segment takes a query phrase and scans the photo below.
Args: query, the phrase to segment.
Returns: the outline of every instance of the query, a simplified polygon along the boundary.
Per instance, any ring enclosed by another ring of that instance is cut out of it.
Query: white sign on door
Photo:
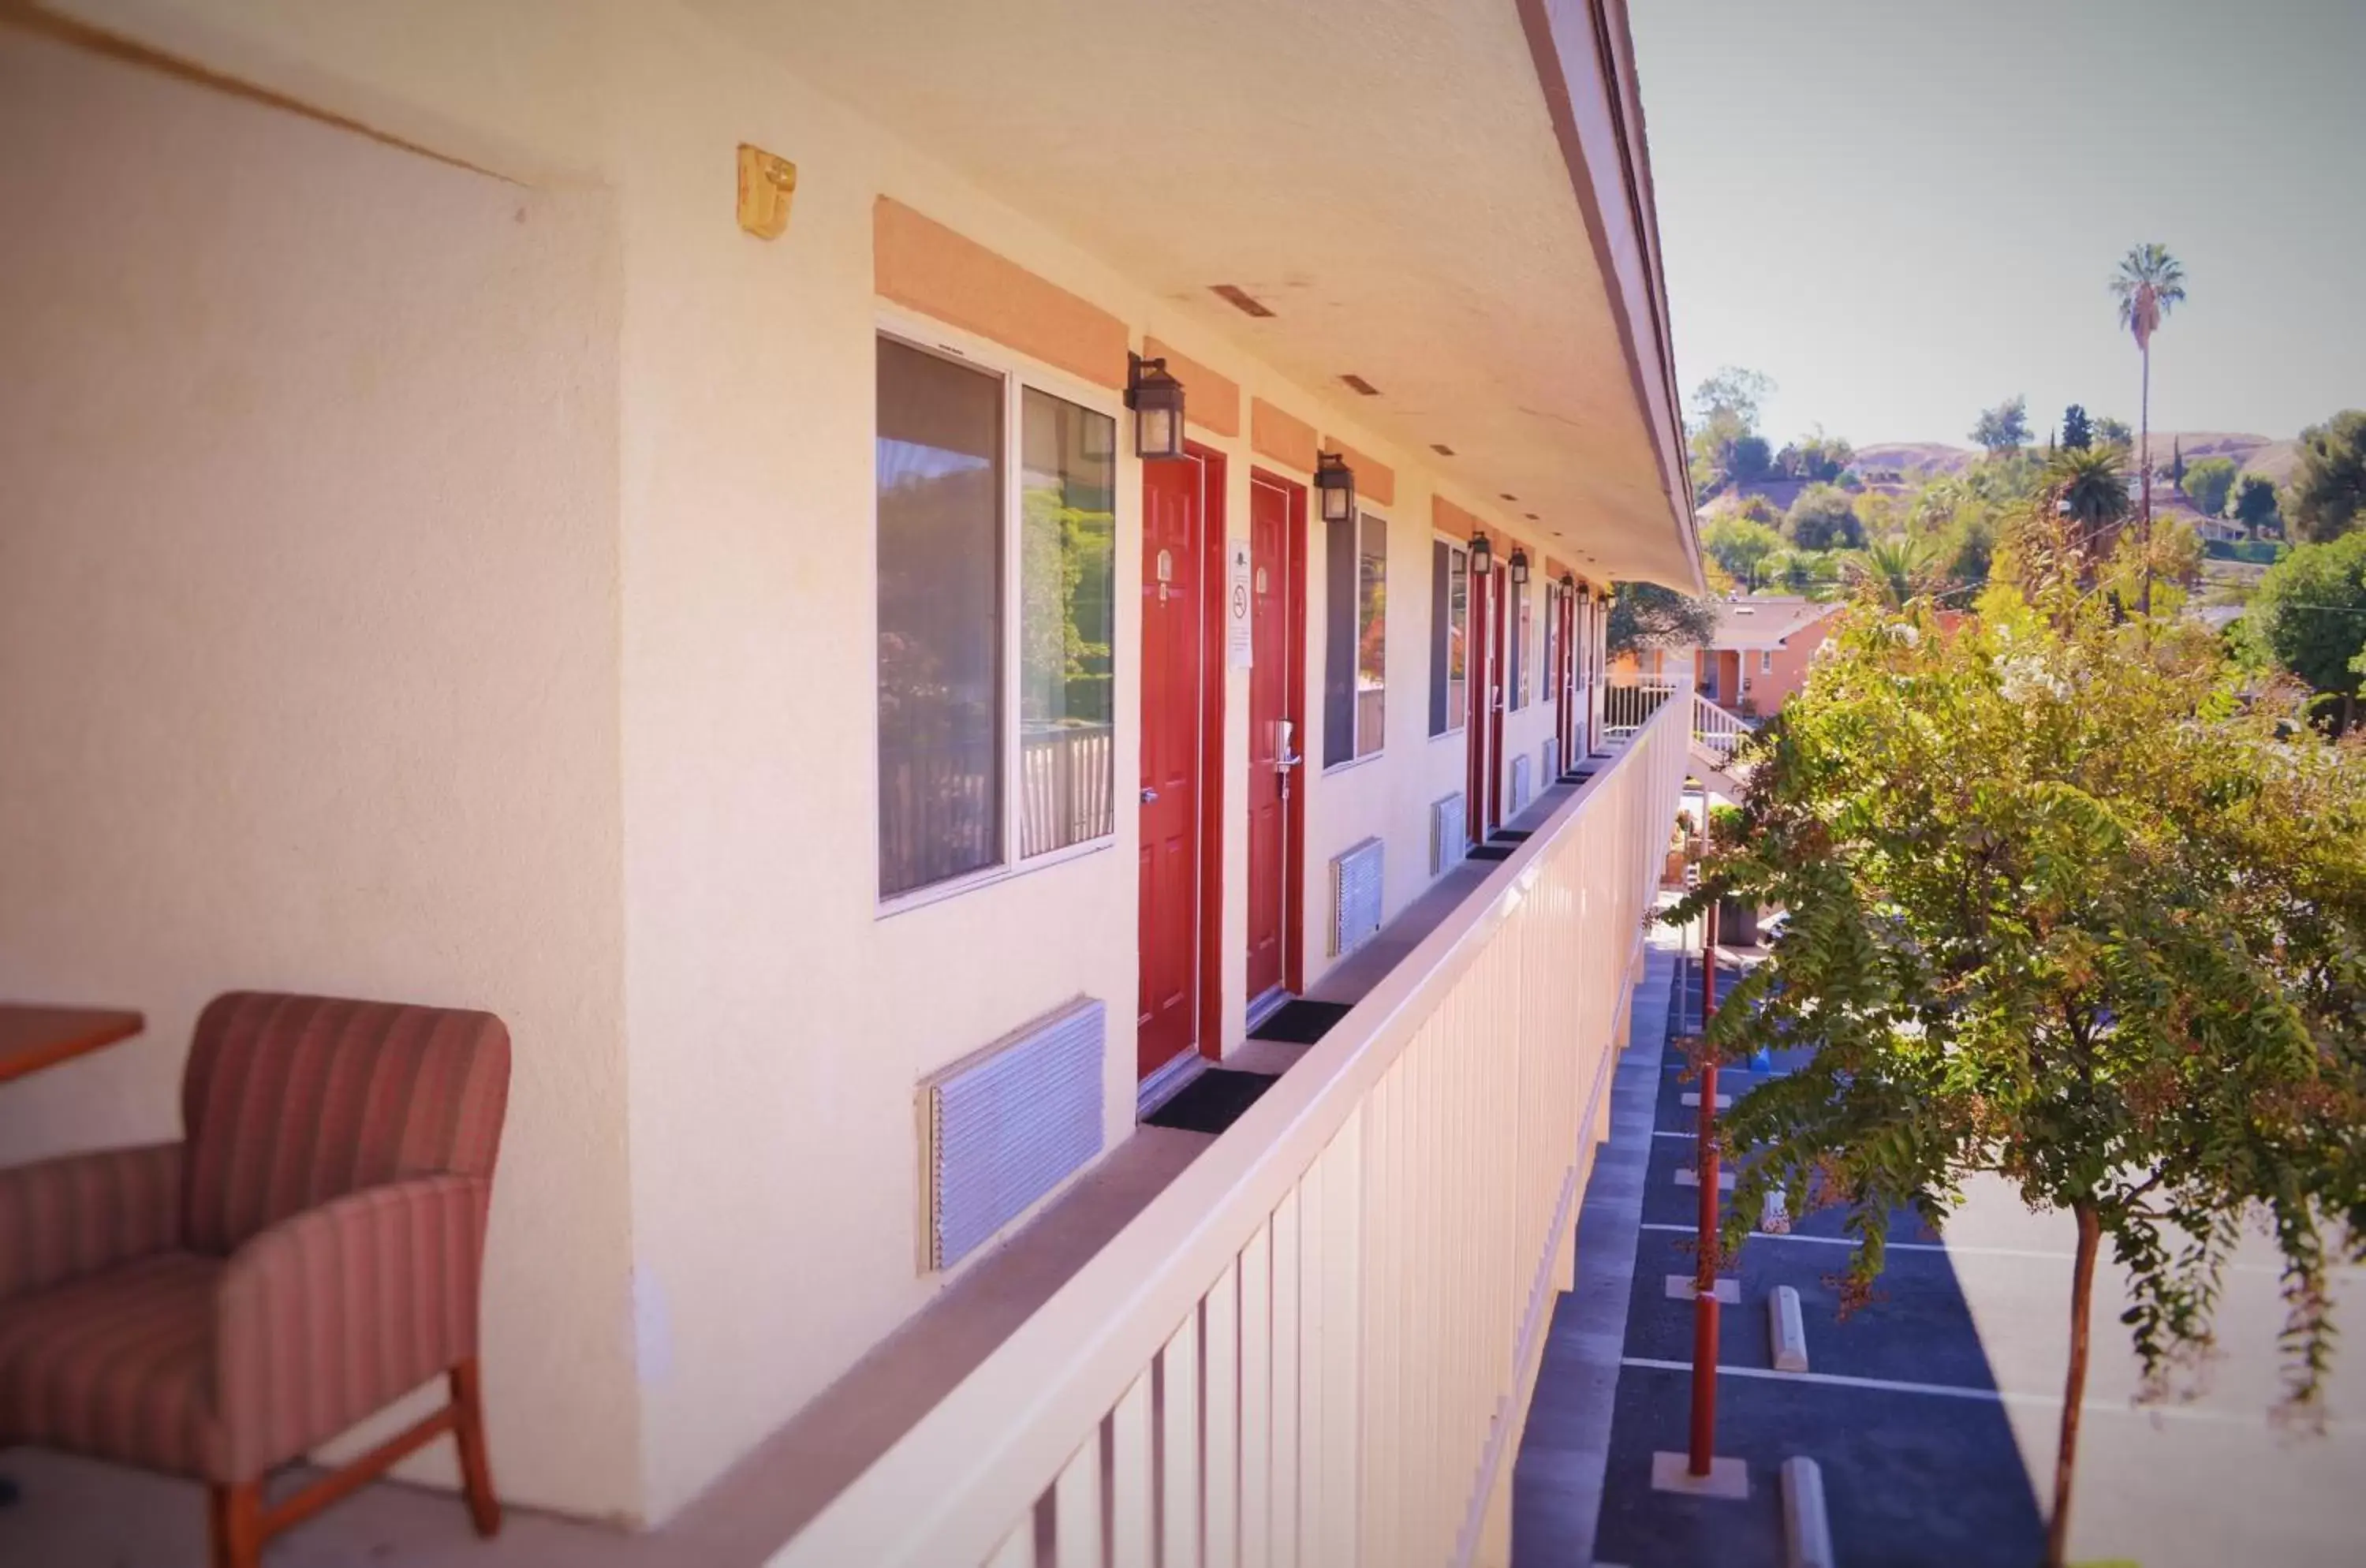
[[[1245,540],[1230,540],[1227,545],[1228,558],[1225,628],[1227,665],[1234,668],[1248,668],[1253,664],[1252,606],[1252,573],[1250,544]]]

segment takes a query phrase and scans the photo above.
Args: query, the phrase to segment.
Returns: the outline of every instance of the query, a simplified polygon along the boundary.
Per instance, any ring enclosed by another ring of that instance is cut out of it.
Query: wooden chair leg
[[[213,1484],[208,1488],[211,1568],[260,1568],[264,1536],[262,1512],[262,1487],[259,1481],[237,1485]]]
[[[479,1362],[473,1357],[452,1367],[449,1376],[455,1427],[466,1497],[474,1526],[480,1536],[490,1538],[499,1532],[501,1514],[493,1486],[483,1420]]]

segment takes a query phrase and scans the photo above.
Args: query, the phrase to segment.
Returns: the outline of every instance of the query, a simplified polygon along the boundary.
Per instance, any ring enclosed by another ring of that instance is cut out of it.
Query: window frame
[[[1758,673],[1763,675],[1773,673],[1773,650],[1768,649],[1760,650]]]
[[[1431,561],[1435,572],[1436,546],[1443,545],[1448,550],[1448,581],[1445,665],[1432,663],[1426,677],[1433,684],[1448,684],[1445,728],[1429,731],[1428,739],[1438,742],[1460,737],[1467,731],[1469,717],[1470,649],[1469,644],[1470,582],[1468,542],[1433,530]],[[1452,624],[1451,574],[1453,563],[1459,559],[1462,563],[1465,590],[1463,629],[1466,662],[1464,699],[1459,705],[1451,699],[1449,677]],[[1436,626],[1432,626],[1432,648],[1436,647]]]
[[[1353,570],[1348,573],[1349,601],[1353,632],[1348,641],[1348,696],[1351,755],[1336,761],[1325,759],[1319,773],[1326,776],[1376,761],[1385,756],[1388,727],[1385,709],[1391,635],[1384,617],[1382,652],[1382,742],[1369,751],[1362,750],[1361,719],[1362,706],[1356,682],[1360,673],[1360,651],[1364,628],[1362,617],[1361,573],[1366,529],[1378,526],[1381,546],[1381,578],[1384,594],[1391,577],[1390,521],[1385,513],[1358,504],[1353,533]],[[1327,705],[1332,671],[1328,669],[1330,617],[1336,608],[1329,601],[1329,525],[1324,525],[1325,564],[1324,690],[1319,694]],[[1324,710],[1323,745],[1328,746],[1329,713]]]
[[[1139,520],[1130,498],[1137,494],[1139,458],[1130,451],[1122,391],[1095,385],[999,344],[922,315],[882,306],[873,311],[873,368],[882,339],[997,379],[1001,383],[1003,468],[997,557],[1000,671],[1001,846],[998,861],[968,873],[888,896],[880,890],[880,739],[878,720],[879,502],[876,474],[877,413],[873,385],[867,645],[872,675],[868,807],[875,919],[884,919],[1110,850],[1118,842],[1124,738],[1116,698],[1128,632],[1122,571],[1127,540],[1139,541]],[[1031,856],[1021,855],[1023,800],[1021,714],[1023,698],[1024,393],[1030,388],[1112,421],[1111,829],[1108,833]]]

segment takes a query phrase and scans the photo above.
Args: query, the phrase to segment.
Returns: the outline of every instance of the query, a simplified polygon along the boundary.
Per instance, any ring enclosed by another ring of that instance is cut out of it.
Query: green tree
[[[2067,406],[2063,417],[2060,433],[2060,445],[2067,447],[2083,448],[2092,445],[2093,426],[2083,406],[2075,402]]]
[[[2296,541],[2325,543],[2358,526],[2366,510],[2366,411],[2348,410],[2302,432],[2298,443],[2298,461],[2282,511],[2287,524]]]
[[[2201,459],[2186,468],[2179,486],[2190,502],[2205,515],[2215,517],[2223,514],[2237,472],[2236,464],[2231,458],[2214,457]]]
[[[1747,586],[1756,586],[1764,560],[1783,548],[1783,536],[1775,529],[1738,515],[1717,519],[1701,531],[1701,543],[1733,579]]]
[[[2149,353],[2151,339],[2172,309],[2186,298],[2182,268],[2163,244],[2149,243],[2133,248],[2123,259],[2110,285],[2118,303],[2119,323],[2135,338],[2142,364],[2139,434],[2139,469],[2141,479],[2140,531],[2148,545],[2152,514],[2148,414],[2149,396]],[[2142,607],[2150,610],[2148,579],[2142,598]]]
[[[2028,442],[2030,434],[2026,414],[2026,398],[2018,395],[1994,408],[1982,412],[1970,433],[1970,438],[1992,456],[2015,450]]]
[[[2061,450],[2045,468],[2038,509],[2041,520],[2059,518],[2069,526],[2072,545],[2079,552],[2083,570],[2090,575],[2099,562],[2111,555],[2131,510],[2123,449],[2113,446]]]
[[[1755,438],[1763,403],[1774,390],[1774,383],[1762,373],[1728,366],[1702,382],[1693,395],[1692,419],[1687,440],[1696,490],[1706,495],[1714,493],[1736,479],[1736,446],[1745,439]]]
[[[1619,583],[1614,594],[1606,628],[1606,649],[1612,658],[1652,649],[1702,647],[1713,639],[1718,626],[1718,608],[1712,601],[1693,598],[1655,584],[1641,582]]]
[[[2300,545],[2265,572],[2245,615],[2250,635],[2282,666],[2318,693],[2336,731],[2346,731],[2359,723],[2360,660],[2366,657],[2366,530],[2355,530],[2329,543]]]
[[[2275,483],[2264,475],[2247,471],[2240,475],[2234,487],[2228,504],[2228,516],[2255,531],[2280,521],[2279,498]]]
[[[1930,591],[1936,577],[1934,553],[1928,546],[1908,539],[1876,539],[1847,559],[1847,569],[1852,581],[1876,603],[1898,609]]]
[[[1831,485],[1818,484],[1808,487],[1795,500],[1786,517],[1785,534],[1800,549],[1818,550],[1857,547],[1864,543],[1864,528],[1850,496]]]
[[[2068,1212],[2076,1224],[2067,1356],[2046,1562],[2066,1562],[2098,1256],[2106,1238],[2127,1280],[2126,1322],[2150,1397],[2167,1397],[2207,1347],[2229,1256],[2252,1215],[2265,1215],[2282,1260],[2286,1408],[2316,1418],[2332,1349],[2332,1269],[2366,1253],[2366,770],[2318,736],[2280,737],[2274,712],[2246,705],[2213,637],[2196,626],[2123,626],[2067,574],[2056,549],[2034,610],[2008,590],[1991,589],[1984,607],[2007,610],[1944,634],[1925,606],[1845,611],[1807,682],[1760,741],[1742,829],[1720,846],[1672,923],[1732,895],[1788,912],[1767,961],[1749,973],[1707,1029],[1703,1049],[1730,1062],[1768,1045],[1809,1052],[1806,1065],[1742,1096],[1719,1132],[1728,1153],[1746,1151],[1719,1249],[1740,1248],[1770,1190],[1842,1209],[1854,1247],[1842,1300],[1862,1303],[1883,1268],[1891,1217],[1902,1208],[1942,1229],[1973,1174],[2000,1173],[2034,1209]]]
[[[2094,436],[2097,441],[2126,446],[2133,446],[2135,432],[2124,422],[2109,416],[2096,416],[2092,422]]]

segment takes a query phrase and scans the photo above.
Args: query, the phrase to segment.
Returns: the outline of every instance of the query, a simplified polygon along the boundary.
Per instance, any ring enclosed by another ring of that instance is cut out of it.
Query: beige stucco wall
[[[0,26],[0,995],[137,1007],[150,1019],[143,1039],[0,1089],[0,1163],[178,1134],[177,1082],[195,1012],[211,994],[241,986],[487,1007],[513,1029],[515,1073],[490,1234],[485,1352],[492,1439],[510,1495],[591,1513],[638,1510],[629,1342],[617,689],[614,338],[618,297],[613,210],[599,192],[531,190]]]
[[[1164,342],[1305,424],[1391,466],[1389,744],[1383,758],[1309,784],[1306,971],[1322,972],[1327,858],[1370,833],[1386,838],[1391,911],[1427,885],[1427,806],[1462,782],[1461,739],[1425,735],[1431,497],[1441,492],[1503,528],[1513,520],[1223,338],[699,17],[667,5],[436,2],[405,9],[279,0],[74,0],[73,10],[492,175],[491,178],[275,111],[272,141],[404,170],[337,198],[367,217],[339,224],[258,183],[231,205],[190,192],[181,227],[252,254],[256,289],[277,280],[279,246],[355,248],[386,300],[332,325],[382,350],[362,395],[305,380],[293,444],[258,415],[221,443],[223,525],[258,532],[240,583],[287,600],[333,588],[338,617],[291,609],[259,624],[206,599],[230,649],[266,636],[259,665],[191,660],[51,673],[0,699],[7,722],[108,738],[71,776],[11,802],[5,831],[53,840],[108,809],[147,823],[115,860],[51,858],[46,880],[0,886],[4,988],[62,989],[147,1003],[169,1035],[206,988],[251,979],[482,1000],[545,1046],[546,1079],[524,1062],[494,1238],[496,1463],[518,1500],[662,1520],[945,1283],[914,1271],[916,1081],[1079,992],[1109,1000],[1108,1136],[1132,1129],[1135,815],[1107,849],[883,919],[873,902],[873,206],[883,193]],[[124,493],[108,534],[52,524],[43,638],[0,633],[15,669],[75,642],[58,624],[96,602],[83,572],[135,570],[176,534]],[[56,1147],[140,1131],[163,1112],[178,1046],[156,1043],[25,1100]],[[1223,1037],[1243,1034],[1247,671],[1227,682]],[[1139,470],[1128,455],[1119,475],[1119,796],[1135,756]],[[798,163],[788,234],[760,243],[733,224],[733,146],[749,140]],[[168,713],[195,743],[236,752],[254,792],[236,800],[144,753]],[[155,637],[186,621],[185,584],[140,579],[119,602]],[[1309,543],[1309,739],[1319,742],[1323,603],[1320,530]],[[205,326],[160,313],[145,347],[174,377],[206,350]],[[1228,526],[1245,537],[1254,454],[1242,434],[1200,433],[1228,456]],[[1512,716],[1506,746],[1534,756],[1553,721],[1541,702]],[[91,323],[57,348],[100,376],[117,348]],[[266,332],[249,345],[258,367],[318,357],[312,343]],[[119,867],[146,891],[138,940],[116,941]],[[156,404],[165,451],[190,446],[198,423],[181,403]],[[50,463],[62,485],[123,484],[124,465]],[[63,181],[127,230],[144,207]],[[224,919],[205,883],[225,874],[246,893]],[[576,1386],[546,1372],[563,1349],[590,1370]],[[250,726],[300,697],[307,725]],[[240,814],[305,824],[286,842]],[[319,880],[374,893],[322,906]],[[469,428],[422,451],[456,410]],[[442,389],[480,359],[486,385]],[[436,787],[381,763],[405,755]]]

